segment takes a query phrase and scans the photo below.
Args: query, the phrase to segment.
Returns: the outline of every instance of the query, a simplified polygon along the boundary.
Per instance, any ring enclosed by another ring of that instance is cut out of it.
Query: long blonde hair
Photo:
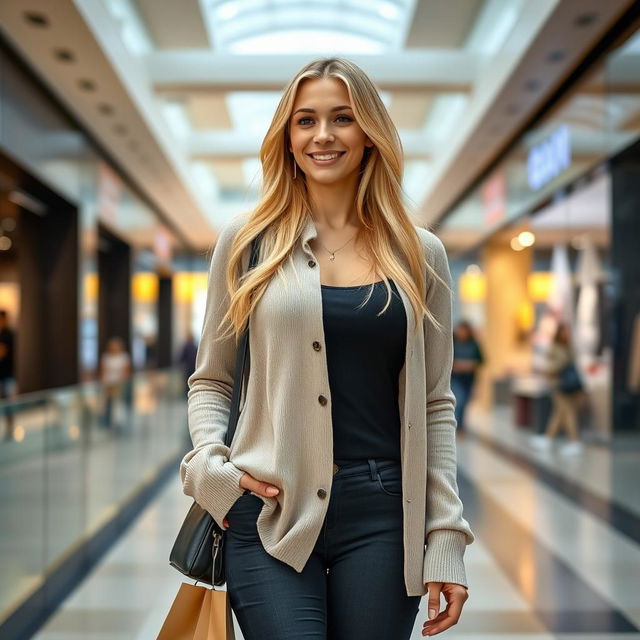
[[[372,81],[357,65],[343,58],[325,58],[312,61],[300,70],[285,89],[260,149],[263,178],[261,199],[233,240],[226,272],[226,283],[229,294],[229,307],[218,329],[227,323],[228,329],[219,339],[227,338],[232,332],[238,338],[247,320],[275,274],[283,275],[283,263],[288,258],[305,227],[311,210],[303,171],[293,175],[295,159],[288,149],[290,120],[298,87],[306,79],[336,78],[344,83],[349,94],[355,119],[374,146],[366,149],[361,165],[361,177],[356,196],[356,211],[363,228],[363,243],[374,262],[375,271],[383,274],[388,294],[384,312],[391,300],[390,277],[407,293],[415,314],[417,329],[424,315],[439,329],[443,328],[425,304],[427,273],[447,288],[446,284],[425,259],[423,246],[402,202],[403,153],[399,135]],[[258,266],[241,274],[242,256],[254,238],[262,233]],[[409,268],[409,273],[394,254],[394,243],[406,258]]]

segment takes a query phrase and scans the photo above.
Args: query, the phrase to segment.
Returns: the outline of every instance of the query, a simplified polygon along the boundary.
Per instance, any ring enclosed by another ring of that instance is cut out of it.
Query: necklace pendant
[[[333,254],[331,254],[329,259],[332,261],[336,260],[335,259],[335,254],[331,253]]]

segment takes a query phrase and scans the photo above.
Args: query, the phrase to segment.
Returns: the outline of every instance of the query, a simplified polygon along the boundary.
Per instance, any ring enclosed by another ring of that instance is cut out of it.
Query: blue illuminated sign
[[[539,189],[557,176],[571,164],[571,152],[570,133],[568,127],[564,125],[554,131],[547,139],[536,145],[529,151],[527,159],[527,170],[528,184],[533,191]]]

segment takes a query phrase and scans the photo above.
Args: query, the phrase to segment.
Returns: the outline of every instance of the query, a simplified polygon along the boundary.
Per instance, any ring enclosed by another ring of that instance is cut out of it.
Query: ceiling
[[[436,221],[504,146],[630,4],[626,0],[410,0],[58,0],[4,0],[0,4],[0,29],[42,78],[114,157],[137,185],[196,248],[209,247],[219,229],[236,213],[251,209],[260,193],[259,149],[283,87],[303,64],[316,57],[336,54],[351,58],[373,77],[398,128],[405,153],[404,200],[424,225]],[[25,18],[25,12],[40,12],[48,18],[48,28],[36,32]],[[51,54],[61,44],[73,52],[73,64],[63,63]],[[91,77],[99,89],[88,95],[78,84],[78,77]]]

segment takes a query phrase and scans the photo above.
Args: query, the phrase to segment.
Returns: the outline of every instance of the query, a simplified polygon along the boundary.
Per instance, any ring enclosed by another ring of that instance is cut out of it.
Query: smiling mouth
[[[345,154],[344,150],[339,152],[323,153],[317,153],[307,154],[308,156],[317,161],[326,161],[335,160]]]

